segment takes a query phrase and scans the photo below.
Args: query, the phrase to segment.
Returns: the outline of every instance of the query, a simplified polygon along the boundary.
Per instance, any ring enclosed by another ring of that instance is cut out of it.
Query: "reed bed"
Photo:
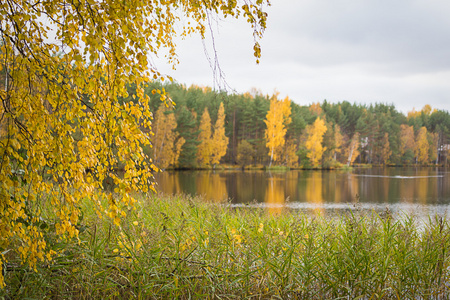
[[[450,231],[448,221],[441,217],[431,218],[425,225],[410,217],[393,218],[390,214],[360,213],[328,218],[292,211],[273,217],[262,209],[234,208],[185,197],[154,196],[141,202],[123,221],[122,231],[118,231],[109,221],[97,219],[88,201],[84,205],[86,230],[81,233],[79,239],[68,243],[52,245],[62,254],[50,265],[41,265],[35,273],[10,260],[6,270],[7,287],[0,291],[0,298],[9,299],[255,299],[448,299],[450,292],[450,271],[449,267]]]

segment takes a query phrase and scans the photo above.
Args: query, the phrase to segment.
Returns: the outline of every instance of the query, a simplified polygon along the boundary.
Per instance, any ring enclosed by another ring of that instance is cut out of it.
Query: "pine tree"
[[[196,160],[197,148],[199,143],[197,139],[199,132],[196,128],[197,126],[196,116],[195,112],[189,111],[186,106],[182,105],[177,107],[177,124],[178,122],[177,131],[182,139],[183,138],[185,142],[181,147],[181,151],[178,158],[179,166],[185,168],[192,168],[197,166]]]

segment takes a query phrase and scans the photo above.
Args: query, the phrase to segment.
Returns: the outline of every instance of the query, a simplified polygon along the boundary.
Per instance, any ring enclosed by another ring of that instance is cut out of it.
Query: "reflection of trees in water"
[[[267,205],[269,214],[274,215],[282,214],[283,208],[281,205],[284,205],[285,201],[285,197],[284,180],[283,178],[275,177],[271,175],[267,180],[265,196],[265,202]]]
[[[381,190],[383,194],[383,200],[385,203],[389,203],[389,195],[390,179],[389,177],[390,175],[387,168],[385,168],[383,174],[381,189]]]
[[[156,188],[158,192],[163,192],[166,194],[179,194],[184,192],[180,186],[179,178],[179,174],[175,172],[163,172],[158,174],[157,179],[157,184]]]
[[[407,203],[412,203],[414,198],[416,184],[414,183],[418,180],[414,179],[413,180],[407,179],[401,179],[401,184],[399,184],[400,188],[399,189],[399,198],[402,202]]]
[[[310,203],[316,204],[319,206],[313,210],[317,213],[319,213],[324,214],[324,210],[323,206],[324,200],[323,195],[323,191],[322,172],[312,172],[308,178],[306,180],[306,184],[305,197],[307,202]]]
[[[417,178],[416,181],[415,189],[416,193],[416,196],[418,200],[421,204],[425,204],[427,203],[428,189],[428,178]],[[428,170],[418,170],[416,176],[421,176],[419,177],[425,176],[429,176],[429,174]]]
[[[285,198],[289,197],[290,202],[291,201],[296,201],[298,198],[298,182],[299,172],[295,171],[290,171],[286,173],[285,178],[286,182],[285,183],[286,191]]]
[[[218,202],[223,201],[228,199],[225,177],[220,176],[219,173],[209,172],[199,172],[197,176],[196,181],[197,194],[204,196],[207,200],[213,200]]]
[[[360,197],[359,184],[359,178],[356,176],[350,175],[349,173],[348,179],[348,183],[349,191],[351,199],[346,199],[346,201],[353,201],[351,202],[359,201]]]
[[[371,203],[396,202],[426,204],[436,203],[437,200],[448,201],[450,192],[448,173],[442,173],[446,176],[437,178],[434,169],[427,168],[400,170],[396,169],[382,170],[359,170],[357,174],[333,172],[307,171],[272,172],[270,174],[263,171],[251,172],[214,172],[210,171],[182,172],[169,171],[156,174],[156,178],[158,183],[157,190],[169,194],[185,193],[202,195],[208,200],[222,201],[232,197],[234,202],[245,203],[256,201],[269,204],[284,205],[287,197],[292,201],[308,202],[312,204],[335,203],[352,203],[360,195],[360,202]],[[272,208],[270,213],[280,213],[283,209],[277,208]]]
[[[235,189],[231,192],[231,196],[237,199],[241,199],[240,202],[245,203],[252,202],[255,198],[258,202],[256,195],[256,188],[261,189],[261,182],[256,178],[254,173],[236,172],[233,175],[233,180],[231,181],[235,183]]]

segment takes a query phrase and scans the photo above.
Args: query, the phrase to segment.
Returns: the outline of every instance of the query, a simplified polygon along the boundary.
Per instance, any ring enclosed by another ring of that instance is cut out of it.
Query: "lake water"
[[[370,169],[356,169],[349,171],[294,170],[285,172],[270,171],[167,171],[156,175],[159,191],[166,194],[181,194],[200,195],[209,200],[220,202],[228,201],[233,206],[265,207],[270,213],[277,214],[286,209],[297,209],[318,212],[325,214],[353,210],[368,210],[383,211],[387,209],[395,213],[413,213],[422,217],[435,214],[446,215],[450,213],[450,170],[442,168],[372,168]]]

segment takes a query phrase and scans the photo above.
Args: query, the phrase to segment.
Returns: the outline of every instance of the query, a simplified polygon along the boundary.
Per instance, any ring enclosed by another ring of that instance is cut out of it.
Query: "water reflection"
[[[265,203],[267,207],[269,214],[276,215],[281,213],[286,199],[285,194],[285,189],[283,185],[283,179],[274,176],[269,175],[268,181],[266,185],[265,198]]]
[[[323,213],[323,203],[324,203],[322,183],[322,173],[316,172],[312,172],[306,180],[304,199],[309,203],[313,204],[315,213]]]
[[[212,172],[198,172],[196,180],[196,186],[197,194],[204,196],[207,199],[213,200],[219,202],[221,202],[228,199],[228,195],[226,186],[225,177],[218,173]]]
[[[415,207],[447,207],[450,203],[450,189],[449,174],[445,169],[425,168],[374,168],[372,169],[358,169],[352,172],[334,171],[310,171],[298,170],[285,172],[243,171],[224,171],[220,172],[206,171],[163,172],[157,175],[158,191],[170,194],[185,193],[193,195],[203,195],[207,200],[220,201],[228,200],[235,205],[254,205],[267,207],[269,213],[278,214],[282,212],[285,207],[297,208],[305,207],[317,213],[326,213],[328,209],[343,209],[351,207],[357,202],[359,206],[373,208],[391,206],[411,209]]]

